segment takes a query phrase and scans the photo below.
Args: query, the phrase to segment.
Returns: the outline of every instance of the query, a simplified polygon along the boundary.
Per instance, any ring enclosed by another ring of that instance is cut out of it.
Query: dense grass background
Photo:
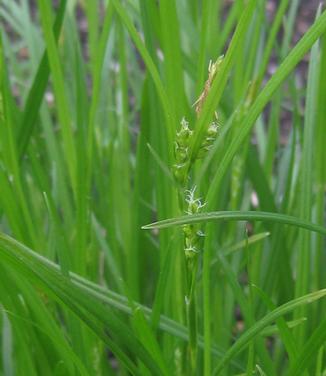
[[[50,1],[1,0],[0,99],[0,336],[0,375],[297,375],[324,375],[326,371],[326,287],[325,261],[326,115],[326,13],[316,7],[309,28],[295,46],[300,7],[299,0],[281,0],[275,3],[265,0],[160,0],[61,1],[54,7]],[[173,176],[177,132],[184,117],[194,132],[187,146],[185,181],[177,183]],[[198,251],[191,262],[185,256],[182,224],[192,221],[205,235],[196,246]],[[198,117],[193,105],[204,89],[210,62],[225,54],[206,94]],[[196,215],[188,215],[185,189],[194,189],[203,206]],[[206,153],[201,148],[217,111],[219,127]],[[170,221],[142,228],[145,224],[170,218]]]

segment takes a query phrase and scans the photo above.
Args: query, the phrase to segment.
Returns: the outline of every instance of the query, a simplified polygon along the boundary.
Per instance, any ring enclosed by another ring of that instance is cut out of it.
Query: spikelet
[[[180,185],[184,185],[186,182],[189,165],[189,152],[190,142],[193,131],[189,127],[189,123],[183,118],[181,122],[181,126],[180,131],[176,133],[175,148],[174,146],[175,163],[173,166],[173,174],[176,180]]]
[[[199,150],[197,157],[199,159],[204,158],[207,152],[210,150],[214,143],[216,139],[218,133],[219,127],[219,125],[217,121],[217,114],[215,114],[216,118],[216,121],[213,121],[209,126],[207,130],[206,136]]]
[[[184,238],[184,247],[185,255],[186,259],[191,259],[197,256],[200,251],[199,247],[200,239],[205,235],[199,230],[198,225],[192,224],[187,224],[183,226]],[[187,209],[186,213],[189,215],[199,213],[201,209],[205,206],[199,198],[195,198],[195,194],[196,186],[193,189],[186,191],[186,198],[185,198],[187,205]]]

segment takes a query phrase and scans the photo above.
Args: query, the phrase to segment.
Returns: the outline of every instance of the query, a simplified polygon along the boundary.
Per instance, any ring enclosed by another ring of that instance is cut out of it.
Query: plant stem
[[[194,375],[196,371],[197,361],[197,307],[196,284],[196,280],[198,265],[198,255],[195,255],[194,257],[186,259],[187,281],[187,291],[185,300],[186,302],[187,319],[187,323],[189,330],[189,344],[188,349],[190,370],[191,371],[187,374]]]

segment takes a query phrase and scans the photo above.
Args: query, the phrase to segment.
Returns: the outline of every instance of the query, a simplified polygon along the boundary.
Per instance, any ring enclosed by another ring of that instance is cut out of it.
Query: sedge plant
[[[0,0],[0,86],[0,375],[226,375],[324,375],[326,371],[326,273],[325,215],[326,159],[325,104],[326,96],[326,14],[321,4],[296,0],[239,0],[231,1],[159,0],[64,0],[56,1]]]

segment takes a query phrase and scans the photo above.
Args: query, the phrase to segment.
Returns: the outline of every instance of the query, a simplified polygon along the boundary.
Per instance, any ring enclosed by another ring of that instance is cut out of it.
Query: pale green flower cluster
[[[175,148],[174,147],[175,163],[173,166],[173,174],[175,179],[177,183],[183,187],[186,186],[188,174],[189,170],[191,166],[190,159],[190,148],[191,142],[193,135],[193,131],[189,128],[189,124],[184,117],[181,122],[181,126],[180,130],[176,133]],[[207,130],[206,136],[198,152],[197,159],[203,158],[212,146],[216,138],[218,131],[218,125],[216,121],[215,121],[210,124]]]
[[[190,142],[193,131],[189,127],[189,123],[183,118],[181,122],[181,127],[179,131],[176,135],[174,154],[175,153],[175,163],[173,167],[173,173],[176,180],[180,185],[184,186],[186,182],[186,179],[189,167],[189,160],[190,162],[189,154]]]
[[[206,136],[199,150],[197,158],[199,159],[204,158],[206,154],[211,148],[212,147],[215,140],[218,132],[218,127],[219,129],[217,122],[212,122],[208,128]]]
[[[198,225],[192,224],[188,224],[183,226],[184,238],[185,245],[184,252],[185,250],[185,255],[187,259],[195,257],[199,253],[199,249],[200,239],[205,235],[199,230]],[[195,198],[195,188],[191,189],[193,190],[186,191],[187,214],[192,215],[200,212],[201,208],[205,206],[199,198]]]

